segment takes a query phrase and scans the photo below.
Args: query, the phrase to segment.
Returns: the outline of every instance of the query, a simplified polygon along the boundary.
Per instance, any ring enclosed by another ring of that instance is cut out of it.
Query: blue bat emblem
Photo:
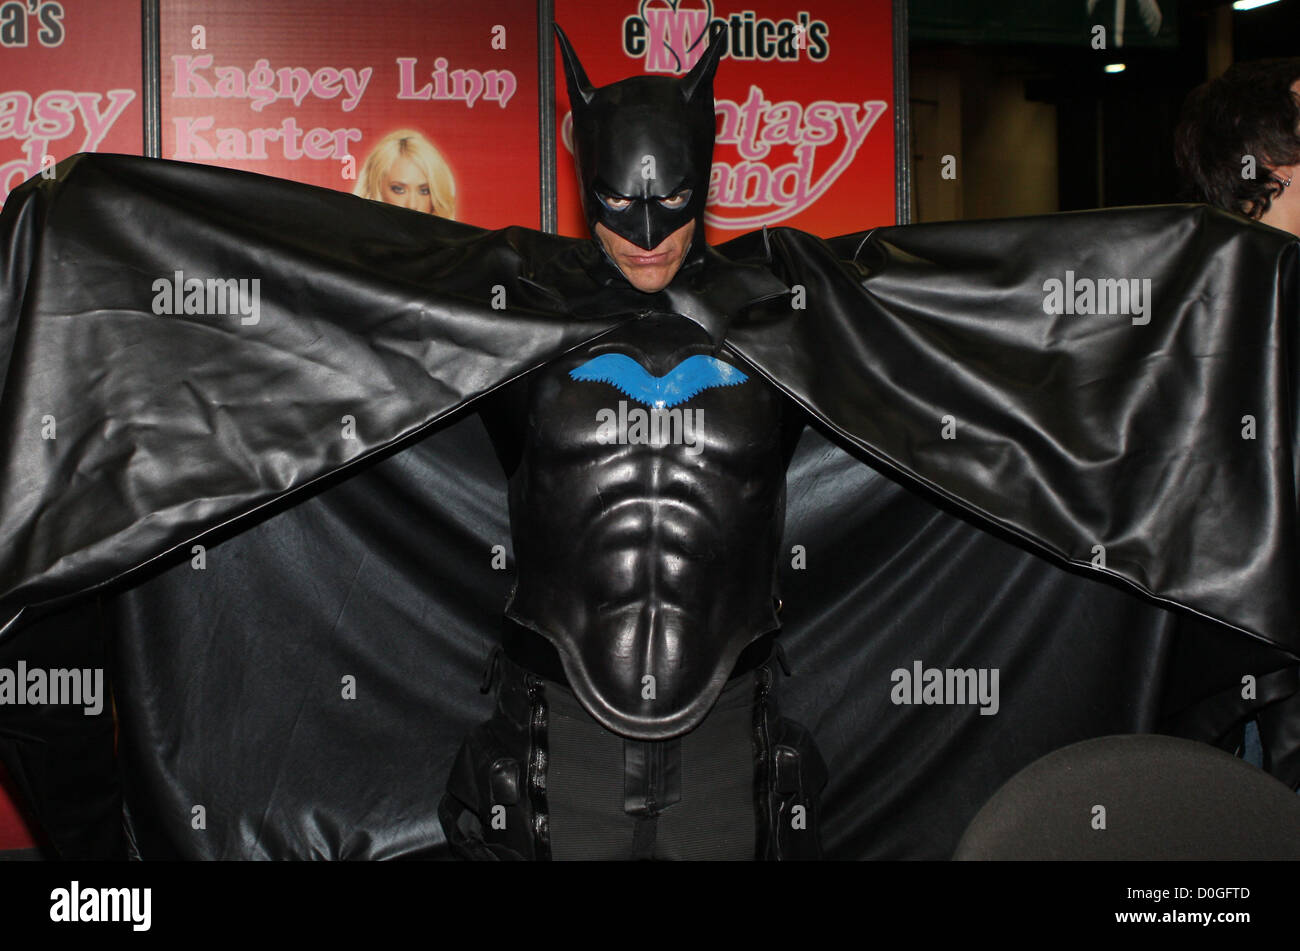
[[[625,354],[607,353],[596,357],[570,371],[569,376],[576,381],[606,382],[638,402],[659,409],[675,406],[710,388],[739,385],[747,380],[747,375],[731,365],[713,357],[699,354],[687,358],[663,376],[653,376],[635,360]]]

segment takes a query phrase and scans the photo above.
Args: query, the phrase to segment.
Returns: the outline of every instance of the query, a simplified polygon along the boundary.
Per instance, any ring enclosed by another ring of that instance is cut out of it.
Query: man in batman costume
[[[714,46],[683,80],[633,80],[594,90],[565,49],[584,198],[596,241],[575,241],[517,228],[490,232],[292,183],[187,164],[80,155],[14,193],[4,209],[0,425],[0,667],[108,667],[122,739],[114,762],[111,722],[53,704],[0,707],[0,751],[63,856],[416,858],[454,849],[477,857],[726,856],[831,857],[946,857],[974,812],[1007,777],[1037,757],[1088,735],[1163,730],[1232,748],[1241,723],[1297,691],[1296,244],[1284,234],[1200,207],[1130,209],[1009,221],[888,228],[826,241],[783,228],[709,248],[699,232]],[[506,592],[485,561],[512,540],[516,571],[493,712],[465,690]],[[1001,692],[955,699],[934,691],[933,668],[1001,673]],[[775,710],[769,653],[779,611],[794,669],[781,703],[818,741]],[[1269,771],[1300,784],[1296,723],[1268,728]],[[222,308],[211,281],[258,280],[256,305]],[[657,249],[687,228],[680,271],[664,275]],[[491,468],[508,472],[508,499],[494,495]],[[786,463],[792,472],[784,537],[780,519]],[[459,418],[480,411],[491,441]]]
[[[778,620],[774,584],[783,526],[785,474],[802,426],[802,414],[740,359],[725,343],[730,308],[783,294],[787,290],[764,271],[729,268],[705,243],[703,218],[715,135],[712,77],[723,45],[715,40],[686,77],[639,77],[594,90],[562,32],[557,29],[573,108],[575,149],[588,224],[606,260],[596,267],[649,295],[669,289],[634,322],[567,354],[494,396],[485,419],[510,482],[511,526],[518,578],[506,614],[516,625],[507,635],[497,715],[468,744],[455,766],[442,817],[450,839],[463,853],[535,858],[755,858],[818,857],[814,805],[826,771],[805,730],[778,716],[767,661]],[[708,289],[715,273],[733,280],[727,311],[702,296],[675,311],[674,294]]]

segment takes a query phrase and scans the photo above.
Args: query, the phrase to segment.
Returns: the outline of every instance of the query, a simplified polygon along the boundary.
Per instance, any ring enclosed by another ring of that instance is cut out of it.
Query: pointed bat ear
[[[686,101],[690,102],[698,95],[706,93],[711,97],[712,93],[712,80],[722,53],[727,45],[725,24],[714,31],[706,50],[682,82],[682,92]]]
[[[594,91],[576,54],[566,35],[558,24],[554,24],[554,30],[561,49],[564,65],[567,88],[571,104],[576,106],[580,99],[583,104],[589,103],[594,95]]]

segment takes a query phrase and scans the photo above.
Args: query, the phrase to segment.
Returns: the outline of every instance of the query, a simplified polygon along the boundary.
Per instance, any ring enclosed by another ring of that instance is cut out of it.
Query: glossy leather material
[[[708,194],[716,123],[711,82],[726,39],[716,35],[690,72],[680,78],[639,76],[594,89],[561,28],[555,27],[562,55],[573,118],[574,149],[586,218],[594,236],[597,223],[649,251],[678,229],[695,220],[697,236],[703,236],[703,217]],[[663,203],[686,189],[690,198],[677,208]],[[628,199],[627,207],[611,208],[606,198]],[[703,244],[702,237],[694,242],[697,249]]]
[[[823,858],[819,799],[828,779],[827,767],[812,736],[804,726],[782,716],[773,690],[774,676],[771,668],[763,667],[757,671],[754,701],[755,801],[762,817],[758,827],[757,853],[760,859],[772,861],[817,860]]]
[[[456,857],[471,860],[544,860],[552,857],[549,808],[545,795],[508,799],[497,792],[503,764],[548,762],[537,750],[547,751],[546,733],[527,730],[527,724],[546,718],[555,704],[564,704],[560,686],[541,680],[506,659],[501,665],[496,709],[492,718],[474,729],[459,750],[438,813]],[[773,672],[762,666],[730,683],[721,706],[736,708],[748,720],[750,736],[740,738],[753,755],[753,813],[744,857],[769,861],[821,859],[818,800],[827,782],[826,764],[806,728],[782,716],[773,691]],[[690,757],[684,781],[682,739],[654,742],[624,741],[624,833],[621,842],[605,828],[587,829],[580,837],[606,837],[609,851],[621,858],[650,857],[656,853],[654,830],[643,845],[638,841],[640,830],[679,811],[683,794],[698,797],[712,765]],[[548,765],[529,770],[530,789],[548,789]],[[587,841],[566,843],[563,853],[587,852],[596,846]],[[678,832],[676,846],[692,837]],[[581,710],[569,696],[567,703],[575,712]],[[574,827],[583,823],[569,816]]]
[[[114,676],[133,838],[142,855],[387,857],[412,854],[442,841],[427,806],[465,732],[485,714],[472,687],[509,590],[510,572],[489,568],[493,546],[511,544],[492,446],[451,425],[495,391],[651,311],[684,314],[815,422],[792,464],[782,556],[783,637],[798,673],[817,672],[796,710],[837,768],[826,793],[832,856],[942,856],[985,797],[1031,757],[1087,735],[1155,729],[1166,715],[1293,664],[1300,649],[1297,573],[1297,242],[1278,231],[1198,206],[1126,209],[1017,220],[890,228],[828,241],[785,229],[745,237],[699,257],[664,294],[644,296],[623,285],[590,243],[514,229],[490,232],[307,186],[203,166],[103,155],[75,157],[9,196],[0,225],[0,603],[5,619],[98,589],[116,630]],[[996,716],[900,707],[889,700],[889,671],[945,659],[1019,674]],[[261,317],[154,314],[154,280],[184,274],[261,280]],[[1074,277],[1151,280],[1149,320],[1045,313],[1044,283]],[[58,788],[60,762],[39,757],[44,726],[3,726],[6,762],[22,760],[26,789]],[[1170,664],[1189,614],[1214,623],[1224,650]],[[232,808],[198,838],[183,817],[216,787]],[[366,716],[339,712],[339,678],[355,674]],[[902,750],[937,742],[943,756],[915,763]],[[1196,729],[1210,743],[1226,731],[1219,721]],[[1269,762],[1294,771],[1296,756],[1282,749]],[[192,568],[195,544],[207,547],[206,569]],[[385,803],[356,793],[380,782]],[[48,795],[36,809],[60,821]],[[491,306],[499,284],[509,306]]]
[[[472,731],[461,747],[452,766],[446,792],[438,805],[439,819],[458,857],[471,860],[545,860],[549,858],[548,812],[546,802],[547,715],[546,682],[502,658],[495,716]]]
[[[612,732],[636,739],[662,739],[683,733],[704,719],[745,646],[778,626],[773,588],[784,521],[785,471],[802,426],[802,415],[766,381],[738,370],[743,362],[727,348],[715,348],[701,327],[677,315],[650,315],[599,338],[511,385],[483,413],[509,475],[511,524],[518,582],[506,610],[509,617],[549,638],[560,651],[567,681],[592,715]],[[668,408],[655,408],[635,386],[645,380],[681,377],[699,359],[733,369],[725,384],[710,384]],[[574,379],[575,372],[617,357],[618,381]]]

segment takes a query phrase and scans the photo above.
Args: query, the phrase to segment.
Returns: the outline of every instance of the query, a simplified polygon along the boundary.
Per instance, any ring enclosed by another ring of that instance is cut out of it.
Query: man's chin
[[[623,275],[634,288],[644,293],[655,293],[665,288],[675,275],[676,268],[664,267],[649,267],[630,265],[620,265],[620,270]]]

